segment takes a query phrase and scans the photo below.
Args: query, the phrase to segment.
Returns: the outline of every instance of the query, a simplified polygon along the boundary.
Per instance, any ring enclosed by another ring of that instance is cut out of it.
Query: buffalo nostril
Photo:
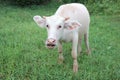
[[[54,43],[56,40],[53,40]]]
[[[53,43],[57,40],[53,39],[48,39],[47,42],[49,43]]]

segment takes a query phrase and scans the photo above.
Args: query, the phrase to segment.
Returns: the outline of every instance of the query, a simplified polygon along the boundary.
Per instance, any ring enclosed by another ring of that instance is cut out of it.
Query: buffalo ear
[[[43,27],[45,26],[46,21],[45,17],[41,18],[43,17],[37,15],[33,17],[33,19],[37,24],[38,26]]]
[[[77,29],[81,27],[82,25],[77,21],[74,20],[70,21],[66,21],[64,26],[65,26],[66,29],[71,30]]]

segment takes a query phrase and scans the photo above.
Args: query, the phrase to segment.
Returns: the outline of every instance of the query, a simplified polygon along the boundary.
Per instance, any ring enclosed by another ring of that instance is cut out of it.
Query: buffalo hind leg
[[[89,46],[89,41],[88,36],[89,38],[88,33],[85,33],[84,35],[84,39],[87,50],[87,54],[90,54],[91,52]]]
[[[82,51],[81,45],[82,43],[82,35],[79,35],[78,42],[78,54],[79,56]]]

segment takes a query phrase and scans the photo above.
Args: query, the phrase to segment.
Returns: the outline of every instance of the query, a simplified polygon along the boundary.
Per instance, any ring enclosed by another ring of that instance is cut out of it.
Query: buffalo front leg
[[[75,33],[73,40],[72,47],[72,52],[73,64],[73,71],[76,72],[78,71],[78,67],[77,56],[77,51],[78,39],[78,33]]]
[[[60,42],[58,42],[58,47],[59,59],[58,57],[59,61],[58,59],[59,64],[63,63],[64,57],[63,58],[62,47],[62,43]]]

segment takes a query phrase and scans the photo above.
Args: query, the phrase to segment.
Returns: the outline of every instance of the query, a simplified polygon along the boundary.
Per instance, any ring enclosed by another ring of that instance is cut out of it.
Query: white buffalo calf
[[[48,37],[46,41],[46,47],[51,49],[55,47],[56,46],[58,46],[59,56],[59,61],[61,61],[62,62],[64,58],[63,59],[62,50],[62,41],[67,42],[72,42],[72,52],[71,52],[73,59],[73,71],[75,72],[79,71],[78,70],[77,53],[80,53],[81,51],[81,45],[82,37],[84,34],[84,38],[87,49],[87,51],[88,55],[90,53],[88,37],[89,29],[90,19],[89,14],[87,8],[82,4],[77,3],[73,3],[69,4],[61,5],[58,9],[54,15],[48,17],[42,16],[44,17],[38,16],[39,15],[33,17],[34,21],[39,25],[37,26],[44,27],[46,28],[48,33]]]

